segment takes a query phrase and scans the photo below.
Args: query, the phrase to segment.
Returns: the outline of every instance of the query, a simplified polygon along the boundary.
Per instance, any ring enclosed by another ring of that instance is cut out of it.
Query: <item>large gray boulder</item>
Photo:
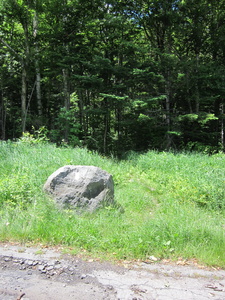
[[[99,168],[94,166],[67,165],[60,168],[51,175],[49,177],[44,185],[44,189],[47,193],[51,195],[60,208],[71,209],[81,209],[86,211],[93,212],[97,209],[101,207],[114,204],[114,185],[112,175],[103,170]]]

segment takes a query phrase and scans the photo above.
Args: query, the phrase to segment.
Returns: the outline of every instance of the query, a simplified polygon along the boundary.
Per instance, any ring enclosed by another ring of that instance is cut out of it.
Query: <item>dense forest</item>
[[[24,131],[33,134],[45,134],[53,143],[75,146],[80,145],[103,153],[120,155],[129,150],[140,151],[151,149],[165,150],[170,149],[183,149],[213,152],[224,150],[224,109],[225,87],[225,2],[221,0],[108,0],[0,0],[0,140],[18,139]]]

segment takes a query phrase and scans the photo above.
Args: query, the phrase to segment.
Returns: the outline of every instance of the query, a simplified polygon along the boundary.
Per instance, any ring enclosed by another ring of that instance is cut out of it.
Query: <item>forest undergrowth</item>
[[[1,242],[40,243],[47,246],[59,245],[70,248],[73,253],[85,252],[95,257],[111,259],[138,259],[147,260],[151,258],[176,260],[180,258],[189,260],[194,259],[203,264],[214,266],[225,267],[225,200],[224,196],[225,174],[225,154],[219,153],[211,156],[197,153],[179,153],[150,151],[144,154],[130,153],[125,160],[118,160],[112,157],[104,157],[96,153],[83,148],[58,148],[53,144],[20,139],[18,142],[0,142],[0,238]],[[115,200],[123,207],[124,211],[111,207],[107,207],[92,214],[85,214],[79,215],[70,210],[60,211],[43,191],[43,186],[49,175],[62,166],[67,164],[80,165],[92,165],[100,167],[113,175],[115,187]]]

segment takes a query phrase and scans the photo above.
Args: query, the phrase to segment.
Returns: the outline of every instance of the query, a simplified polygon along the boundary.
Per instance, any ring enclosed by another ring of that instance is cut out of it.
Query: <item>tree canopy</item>
[[[113,153],[120,156],[128,150],[143,151],[150,149],[179,149],[217,151],[224,151],[224,106],[225,90],[224,86],[225,62],[225,25],[224,21],[225,7],[224,1],[202,0],[158,0],[114,1],[94,0],[90,1],[72,0],[0,0],[0,139],[15,139],[21,136],[22,132],[45,129],[49,139],[57,144],[82,145],[105,154]]]

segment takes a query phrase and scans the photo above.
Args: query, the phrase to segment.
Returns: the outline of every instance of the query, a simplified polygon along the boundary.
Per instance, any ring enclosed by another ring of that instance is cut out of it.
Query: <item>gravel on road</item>
[[[31,247],[8,244],[0,244],[0,300],[65,300],[69,299],[82,300],[193,300],[225,300],[225,271],[223,270],[204,268],[192,265],[179,265],[175,263],[168,263],[168,264],[156,262],[148,263],[142,262],[118,264],[106,262],[95,261],[92,259],[83,260],[77,256],[65,254],[58,248],[53,248]]]

